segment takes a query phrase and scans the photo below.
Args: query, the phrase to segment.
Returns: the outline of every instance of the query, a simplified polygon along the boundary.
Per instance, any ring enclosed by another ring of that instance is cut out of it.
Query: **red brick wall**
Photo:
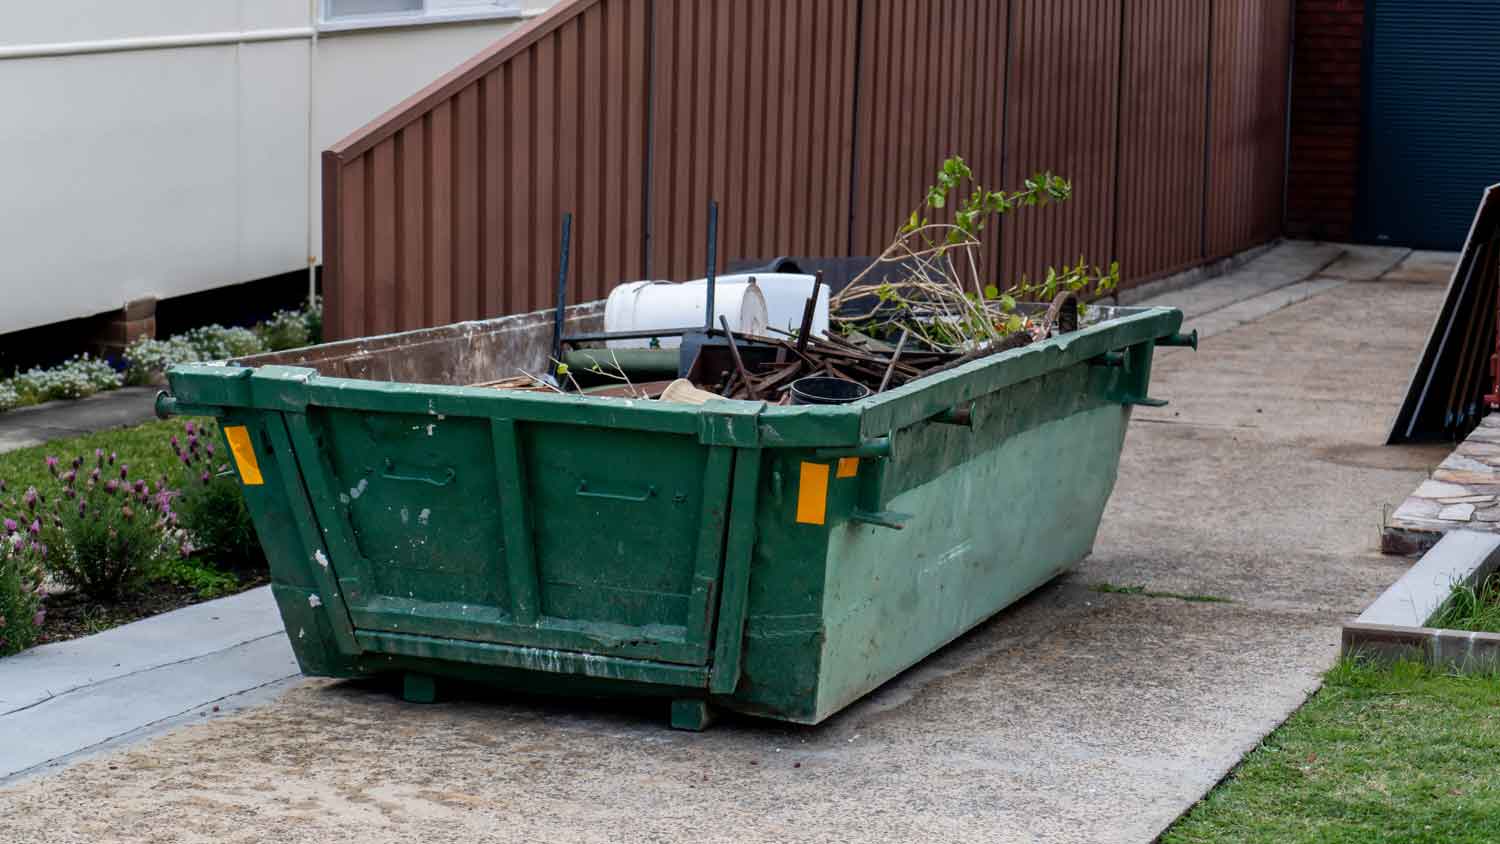
[[[1361,121],[1361,62],[1364,32],[1365,0],[1296,0],[1294,63],[1286,228],[1287,235],[1332,240],[1352,239],[1358,186]]]

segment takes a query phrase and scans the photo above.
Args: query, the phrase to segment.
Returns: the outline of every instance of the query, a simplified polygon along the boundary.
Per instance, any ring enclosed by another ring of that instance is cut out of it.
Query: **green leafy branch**
[[[881,255],[831,302],[835,310],[845,314],[834,319],[845,331],[858,331],[878,337],[891,337],[908,330],[935,349],[968,350],[1025,330],[1042,334],[1051,329],[1021,311],[1023,301],[1050,301],[1064,291],[1081,296],[1099,295],[1115,288],[1119,279],[1118,262],[1105,269],[1080,259],[1074,264],[1048,270],[1043,280],[1035,283],[1023,276],[1020,282],[1004,287],[984,279],[980,269],[981,235],[989,220],[1019,209],[1040,207],[1072,197],[1072,183],[1050,172],[1040,172],[1025,180],[1020,191],[989,190],[978,184],[964,159],[954,156],[944,162],[933,185],[925,193],[923,205],[914,210]],[[953,209],[951,223],[933,219],[968,185],[972,186]],[[900,274],[894,281],[872,274],[889,265],[899,266]],[[860,311],[855,302],[873,302]]]

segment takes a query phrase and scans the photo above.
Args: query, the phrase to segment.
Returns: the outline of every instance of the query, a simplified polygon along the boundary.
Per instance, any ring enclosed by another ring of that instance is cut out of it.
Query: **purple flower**
[[[129,468],[127,464],[121,464],[120,469],[120,477],[122,480],[127,478]]]
[[[208,485],[211,480],[211,474],[206,470],[201,473],[201,480],[204,485]]]
[[[102,459],[104,455],[102,448],[96,448],[95,454],[96,458]]]
[[[113,495],[117,490],[119,485],[116,480],[110,479],[105,485],[105,489],[108,494]]]
[[[52,456],[46,456],[45,461],[46,467],[55,474],[60,462],[58,457]]]
[[[190,421],[185,423],[185,430],[188,435],[192,435],[196,433],[196,428],[195,423]]]
[[[34,520],[29,527],[30,534],[34,537],[39,535],[41,530],[41,525],[39,520]]]
[[[18,524],[13,519],[7,518],[4,521],[4,527],[7,534],[14,534],[18,529]]]
[[[175,452],[180,450],[179,441],[176,435],[172,435],[169,440],[170,444]]]
[[[111,452],[108,456],[108,462],[110,465],[114,465],[118,456],[115,452]]]
[[[204,446],[206,454],[211,458],[214,453],[214,447],[212,443],[205,443]]]
[[[188,447],[190,451],[196,449],[198,445],[198,439],[197,435],[190,435],[188,441]]]
[[[41,627],[45,619],[46,613],[45,609],[38,609],[38,610],[33,617],[32,621],[33,627]]]
[[[90,476],[90,480],[93,482],[99,482],[101,475],[100,469],[96,468],[91,471]]]
[[[0,478],[0,494],[4,494],[6,486],[4,481]]]
[[[23,503],[30,509],[34,509],[38,499],[38,494],[35,487],[29,487],[23,497]]]

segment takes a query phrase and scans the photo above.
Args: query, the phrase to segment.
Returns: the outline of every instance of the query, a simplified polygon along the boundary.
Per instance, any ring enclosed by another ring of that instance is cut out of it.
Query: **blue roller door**
[[[1500,0],[1369,0],[1365,60],[1365,147],[1358,227],[1363,240],[1419,248],[1460,249],[1484,187],[1500,182]]]

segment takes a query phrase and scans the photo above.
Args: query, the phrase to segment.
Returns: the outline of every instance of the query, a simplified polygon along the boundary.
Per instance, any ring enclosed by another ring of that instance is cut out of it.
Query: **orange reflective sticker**
[[[859,458],[855,457],[845,457],[840,459],[837,465],[837,472],[836,477],[841,479],[855,477],[857,474],[859,466]]]
[[[264,482],[247,428],[243,426],[227,426],[223,429],[227,439],[242,481],[246,485],[262,485]]]
[[[830,467],[826,464],[802,462],[800,468],[799,489],[796,519],[797,523],[820,525],[825,524],[827,497]]]

